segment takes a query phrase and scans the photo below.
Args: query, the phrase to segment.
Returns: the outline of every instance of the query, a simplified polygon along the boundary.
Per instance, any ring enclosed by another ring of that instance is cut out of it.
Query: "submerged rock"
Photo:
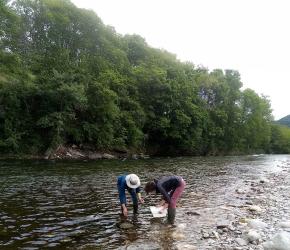
[[[117,226],[122,229],[129,229],[134,228],[134,224],[133,224],[129,222],[120,222],[122,223],[117,223]]]
[[[179,231],[174,232],[172,233],[172,237],[177,240],[180,240],[185,239],[185,235],[181,232]]]
[[[0,229],[0,239],[5,239],[10,237],[10,233],[5,229]]]

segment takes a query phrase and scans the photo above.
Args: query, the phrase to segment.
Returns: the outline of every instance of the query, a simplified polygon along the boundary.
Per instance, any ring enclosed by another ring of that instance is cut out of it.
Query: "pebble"
[[[270,182],[267,178],[263,177],[258,181],[263,184],[264,183],[269,183]]]
[[[231,226],[231,222],[228,220],[221,220],[217,221],[217,228],[220,229],[227,228]]]
[[[215,231],[212,233],[213,235],[216,239],[220,239],[219,233]]]
[[[246,223],[250,220],[246,218],[240,218],[239,221],[239,223],[245,224]]]
[[[200,216],[201,214],[195,211],[189,211],[187,212],[186,213],[186,214],[192,216],[190,215],[196,216]]]
[[[254,212],[261,212],[262,210],[259,206],[255,205],[250,205],[249,207],[248,205],[248,210]]]
[[[245,190],[241,189],[236,189],[236,193],[241,194],[245,194],[247,192]]]
[[[277,225],[281,228],[290,228],[290,221],[283,221],[285,222],[281,222]]]
[[[205,232],[202,234],[202,236],[205,240],[206,239],[210,238],[210,234]]]
[[[239,246],[244,246],[248,245],[248,241],[244,240],[246,239],[241,238],[237,238],[236,241]]]
[[[245,235],[245,237],[248,242],[253,243],[261,239],[261,235],[256,231],[252,229],[250,229]]]
[[[258,219],[251,219],[253,220],[249,220],[247,225],[251,228],[254,229],[262,229],[267,227],[267,224]]]

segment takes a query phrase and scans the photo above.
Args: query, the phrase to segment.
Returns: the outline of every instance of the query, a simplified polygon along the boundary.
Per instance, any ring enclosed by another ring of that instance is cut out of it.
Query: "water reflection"
[[[234,208],[243,202],[234,195],[236,189],[245,179],[254,179],[262,173],[280,171],[279,164],[284,161],[290,161],[288,156],[267,156],[258,156],[234,157],[156,159],[152,160],[136,161],[59,162],[35,161],[0,161],[0,246],[10,249],[38,249],[46,247],[56,248],[109,249],[175,249],[180,244],[189,244],[201,246],[200,233],[201,228],[211,228],[216,222],[216,218],[228,218]],[[149,207],[157,202],[160,197],[154,196],[145,198],[145,204],[141,206],[139,210],[140,214],[135,218],[132,214],[132,206],[129,210],[129,218],[135,227],[128,230],[120,229],[117,225],[120,220],[120,211],[116,186],[116,177],[124,173],[137,173],[140,177],[143,184],[153,178],[172,174],[181,175],[188,184],[182,197],[178,208],[175,227],[170,227],[161,219],[156,220],[151,218]]]

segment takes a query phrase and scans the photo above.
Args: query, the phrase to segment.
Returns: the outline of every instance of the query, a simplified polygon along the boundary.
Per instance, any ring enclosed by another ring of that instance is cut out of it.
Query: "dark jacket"
[[[161,179],[155,180],[154,181],[156,185],[156,193],[161,193],[164,199],[167,203],[170,203],[172,194],[174,193],[175,189],[181,185],[181,179],[183,179],[179,176],[170,176],[166,177],[162,177]]]

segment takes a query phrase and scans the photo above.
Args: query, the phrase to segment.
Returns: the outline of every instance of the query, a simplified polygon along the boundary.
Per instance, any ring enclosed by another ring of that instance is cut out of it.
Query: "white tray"
[[[150,209],[152,214],[154,218],[159,218],[166,217],[167,213],[167,209],[165,209],[161,212],[160,212],[162,207],[160,207],[150,206]]]

